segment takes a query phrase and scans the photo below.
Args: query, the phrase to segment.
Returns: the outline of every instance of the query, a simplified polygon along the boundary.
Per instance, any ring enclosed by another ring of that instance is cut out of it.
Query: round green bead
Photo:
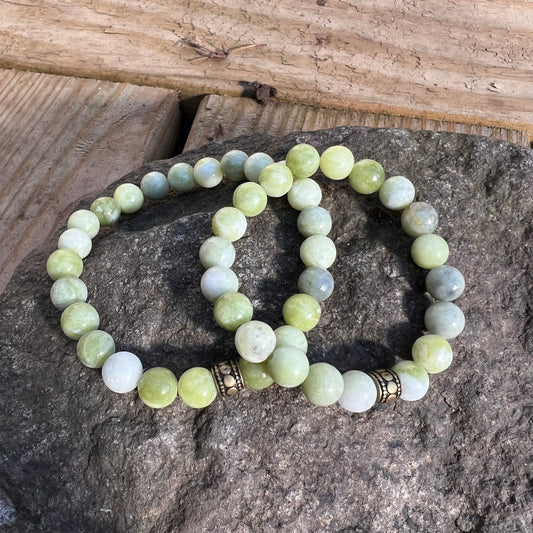
[[[344,381],[341,373],[333,366],[324,362],[316,363],[310,366],[308,375],[302,386],[302,390],[307,399],[312,403],[319,406],[326,406],[335,403],[342,395],[344,388]]]
[[[165,197],[169,190],[169,186],[166,175],[157,171],[151,171],[144,175],[141,180],[140,187],[145,197],[154,200],[159,200]]]
[[[260,172],[268,165],[274,163],[272,157],[265,153],[259,152],[251,155],[245,162],[244,167],[244,171],[246,178],[250,181],[258,183],[259,179]]]
[[[101,368],[106,360],[116,351],[115,343],[111,335],[104,331],[100,330],[92,330],[85,334],[78,340],[77,347],[77,353],[80,360],[84,365],[90,368]]]
[[[437,227],[438,223],[438,215],[435,209],[430,204],[423,202],[413,202],[408,207],[403,210],[401,217],[401,225],[405,232],[412,236],[418,236],[429,233],[433,233]]]
[[[46,265],[47,272],[51,279],[56,280],[63,277],[79,277],[83,270],[83,261],[77,253],[69,249],[60,249],[55,251],[48,257]]]
[[[205,269],[215,266],[221,266],[229,268],[233,265],[236,255],[235,249],[232,243],[227,238],[216,236],[214,236],[209,238],[201,245],[199,253],[200,260]]]
[[[317,206],[321,202],[322,196],[321,188],[317,182],[309,178],[299,178],[294,180],[293,184],[287,195],[288,203],[296,210],[301,211],[307,208]]]
[[[297,221],[298,231],[305,237],[309,237],[313,235],[327,235],[330,231],[332,227],[332,220],[328,211],[319,206],[305,208],[299,215]]]
[[[223,237],[232,242],[236,241],[242,237],[245,233],[247,228],[247,221],[243,212],[234,207],[223,207],[216,212],[212,220],[212,227],[214,235]]]
[[[411,181],[403,176],[392,176],[384,181],[379,190],[379,198],[382,204],[387,208],[393,210],[402,210],[412,203],[416,194],[415,188]]]
[[[241,358],[238,363],[245,386],[250,389],[257,390],[261,390],[267,388],[274,382],[268,371],[268,362],[264,361],[260,363],[253,363]]]
[[[314,266],[326,269],[334,264],[336,257],[336,247],[332,240],[326,236],[322,235],[312,235],[304,240],[300,247],[300,256],[303,263],[308,267]]]
[[[309,363],[306,354],[297,348],[289,346],[284,346],[274,350],[271,356],[267,361],[268,371],[275,383],[283,387],[291,388],[302,384],[308,376],[309,370]]]
[[[293,146],[286,155],[286,163],[295,178],[307,178],[315,174],[319,167],[320,161],[320,156],[317,150],[313,146],[303,143]]]
[[[77,340],[90,331],[98,329],[100,321],[98,313],[92,305],[84,302],[77,302],[66,308],[62,313],[60,321],[61,327],[66,336],[72,339]]]
[[[308,348],[308,343],[305,334],[299,329],[293,326],[288,325],[284,325],[275,329],[274,332],[276,336],[276,348],[283,346],[292,346],[297,348],[306,353]]]
[[[246,176],[245,177],[244,167],[248,157],[246,153],[240,150],[232,150],[223,155],[220,162],[220,166],[223,174],[229,181],[236,182],[244,180]]]
[[[432,269],[444,264],[447,261],[449,253],[449,248],[445,240],[440,236],[433,234],[425,234],[416,238],[413,242],[411,248],[411,255],[414,262],[423,269]]]
[[[401,385],[401,392],[400,399],[407,401],[415,401],[420,399],[427,393],[429,386],[429,376],[425,369],[420,365],[413,361],[404,360],[395,364],[392,369],[399,377]]]
[[[253,307],[250,301],[244,294],[237,292],[223,294],[217,299],[214,306],[214,317],[219,326],[228,331],[235,331],[243,324],[250,321],[253,315]]]
[[[265,190],[268,196],[273,197],[280,197],[288,193],[293,184],[293,177],[289,168],[284,163],[272,163],[264,168],[259,175],[259,183]]]
[[[123,183],[116,188],[114,192],[113,197],[123,213],[132,213],[137,211],[142,207],[144,200],[144,196],[141,189],[137,185],[130,183]]]
[[[306,294],[295,294],[287,299],[283,307],[283,317],[286,324],[291,325],[305,332],[310,330],[316,326],[320,318],[321,314],[320,304],[313,298]]]
[[[268,200],[266,191],[259,184],[252,182],[246,182],[238,186],[235,190],[233,196],[233,206],[249,217],[257,216],[265,209]]]
[[[447,340],[437,335],[429,334],[418,338],[414,343],[412,347],[412,356],[414,361],[420,365],[429,373],[434,374],[439,373],[445,370],[451,365],[453,358],[453,352],[451,347]]]
[[[349,175],[349,181],[352,188],[357,192],[361,194],[370,194],[379,190],[385,179],[385,173],[383,167],[376,161],[369,159],[364,159],[355,163],[352,170]]]
[[[322,154],[320,158],[320,168],[323,174],[330,179],[335,180],[341,180],[348,177],[354,166],[354,157],[351,151],[347,148],[343,146],[333,146],[326,149]]]
[[[120,217],[121,210],[117,202],[112,197],[99,197],[93,201],[89,209],[97,216],[101,226],[107,226],[117,222]]]
[[[85,302],[88,295],[87,287],[83,281],[76,277],[63,277],[56,280],[52,286],[50,292],[50,297],[53,304],[58,310],[62,311],[72,304],[78,302]]]
[[[212,374],[208,369],[201,367],[193,367],[186,371],[180,378],[177,385],[177,392],[183,402],[190,407],[199,409],[204,408],[211,404],[215,399],[217,395],[217,389]]]
[[[223,176],[220,164],[217,160],[211,157],[203,157],[194,165],[193,172],[195,181],[202,187],[207,188],[212,188],[218,185],[222,180]]]
[[[138,394],[140,399],[148,406],[152,408],[164,408],[171,404],[176,398],[178,390],[178,382],[174,374],[168,369],[160,367],[154,367],[144,372],[141,377],[137,385]]]
[[[76,211],[71,214],[67,222],[68,229],[75,228],[81,229],[87,233],[91,239],[95,237],[98,233],[100,228],[100,223],[98,217],[94,213],[90,211],[85,209],[81,209]]]
[[[167,174],[167,180],[170,187],[174,190],[180,192],[187,192],[193,189],[196,184],[194,179],[193,168],[191,165],[182,162],[174,165],[170,168]]]

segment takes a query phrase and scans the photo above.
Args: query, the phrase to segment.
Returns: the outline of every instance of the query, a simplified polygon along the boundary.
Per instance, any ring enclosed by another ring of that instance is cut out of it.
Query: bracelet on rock
[[[349,412],[364,412],[377,403],[390,403],[399,398],[412,402],[424,396],[429,386],[429,374],[442,372],[452,363],[453,353],[448,341],[461,333],[464,327],[464,315],[453,302],[464,291],[464,279],[459,270],[446,264],[449,251],[446,241],[434,233],[439,217],[431,205],[415,200],[415,187],[406,177],[394,176],[387,179],[380,164],[368,158],[355,162],[352,152],[344,146],[331,146],[320,155],[314,147],[299,143],[287,153],[285,162],[275,162],[268,154],[256,153],[250,156],[239,150],[231,150],[218,161],[210,157],[201,158],[193,167],[185,163],[177,163],[165,174],[153,171],[143,176],[140,186],[127,182],[116,187],[113,197],[98,197],[88,210],[78,210],[69,217],[66,230],[59,236],[58,247],[47,259],[47,272],[54,281],[50,293],[53,305],[61,312],[61,328],[68,337],[78,341],[77,354],[82,363],[91,368],[102,368],[102,377],[107,387],[120,394],[137,389],[140,399],[151,408],[167,407],[179,395],[184,403],[194,408],[205,408],[219,395],[232,395],[245,387],[259,391],[275,383],[283,387],[300,387],[310,403],[323,406],[337,402]],[[92,241],[101,227],[115,223],[122,213],[134,213],[142,207],[145,199],[162,199],[169,191],[188,192],[196,186],[211,188],[219,184],[224,177],[233,182],[248,180],[235,188],[232,207],[224,207],[215,213],[212,222],[214,236],[207,239],[200,248],[200,261],[206,269],[201,281],[201,291],[214,305],[214,320],[224,329],[235,332],[235,345],[241,359],[223,361],[210,368],[194,367],[184,372],[178,380],[168,368],[156,367],[143,371],[141,360],[131,352],[117,351],[112,336],[99,328],[99,315],[92,305],[86,303],[88,291],[80,276],[83,269],[83,260],[92,250]],[[401,227],[414,238],[410,254],[417,265],[427,270],[426,289],[437,301],[426,310],[424,319],[427,333],[418,338],[412,346],[412,360],[402,360],[389,369],[378,369],[368,372],[350,370],[342,374],[332,365],[322,362],[309,365],[305,332],[316,326],[321,316],[321,303],[332,294],[334,282],[328,270],[336,258],[335,244],[327,237],[332,225],[330,214],[320,205],[321,188],[311,177],[319,170],[330,180],[348,179],[352,189],[361,194],[377,193],[384,208],[401,212]],[[288,297],[282,312],[285,324],[274,330],[266,323],[252,319],[253,309],[247,297],[238,291],[239,281],[231,269],[236,255],[233,243],[246,234],[247,218],[258,215],[265,209],[268,198],[285,196],[292,207],[299,211],[297,228],[305,238],[300,248],[300,256],[306,268],[298,280],[299,293]]]

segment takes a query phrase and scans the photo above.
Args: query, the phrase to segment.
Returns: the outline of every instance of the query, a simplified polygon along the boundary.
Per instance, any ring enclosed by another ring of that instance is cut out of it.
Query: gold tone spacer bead
[[[212,374],[218,391],[221,396],[232,396],[244,389],[244,382],[240,370],[236,361],[234,360],[225,360],[215,364],[211,369]]]
[[[401,385],[399,377],[392,369],[378,369],[368,372],[368,374],[373,380],[376,386],[378,394],[376,403],[392,403],[398,399],[401,394]]]

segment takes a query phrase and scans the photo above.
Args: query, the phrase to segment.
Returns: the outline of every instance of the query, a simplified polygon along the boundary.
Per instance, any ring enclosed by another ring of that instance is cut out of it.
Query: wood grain
[[[242,92],[242,83],[257,80],[277,87],[280,101],[372,112],[522,130],[533,130],[533,4],[526,0],[426,0],[417,2],[406,0],[299,0],[273,2],[269,0],[151,0],[127,3],[120,0],[40,0],[30,3],[20,0],[1,2],[0,35],[0,66],[180,89],[183,98],[212,93],[239,96]],[[198,51],[187,41],[196,38],[211,48],[231,48],[251,44],[260,45],[235,51],[225,59],[199,59]]]
[[[92,193],[96,194],[112,182],[147,161],[170,156],[177,139],[179,114],[178,98],[175,91],[107,82],[5,70],[0,72],[0,185],[2,192],[0,199],[0,293],[5,286],[15,267],[30,250],[54,233],[60,225],[65,224],[69,212],[82,196]]]

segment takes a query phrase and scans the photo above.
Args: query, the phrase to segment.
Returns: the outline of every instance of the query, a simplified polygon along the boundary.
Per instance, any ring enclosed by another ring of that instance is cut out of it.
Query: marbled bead
[[[141,180],[140,187],[145,197],[154,200],[159,200],[165,197],[169,190],[169,185],[166,177],[163,173],[156,171],[151,171],[144,175]]]
[[[344,389],[344,383],[342,375],[335,367],[328,363],[320,362],[310,365],[308,375],[302,385],[302,390],[307,399],[314,405],[323,406],[328,406],[338,401],[342,394]]]
[[[385,173],[382,166],[376,161],[369,159],[363,159],[355,163],[349,175],[349,181],[352,188],[357,192],[361,194],[370,194],[379,190],[385,179]]]
[[[413,202],[403,210],[401,217],[401,223],[402,227],[409,235],[417,237],[424,234],[433,233],[438,225],[438,215],[435,209],[430,204],[423,202]]]
[[[80,256],[75,252],[69,249],[61,249],[55,251],[48,257],[46,265],[47,272],[51,279],[56,280],[63,277],[79,277],[83,270],[83,262]]]
[[[201,367],[192,367],[182,374],[178,382],[178,394],[183,402],[190,407],[199,409],[204,408],[211,404],[215,399],[217,395],[217,389],[212,374],[208,369]]]
[[[121,214],[120,208],[116,201],[111,197],[99,197],[92,202],[90,209],[97,217],[101,226],[107,226],[117,222]]]
[[[84,302],[76,302],[67,307],[62,313],[60,321],[61,328],[65,335],[70,338],[76,340],[80,339],[87,332],[98,329],[100,321],[98,313],[92,305]]]
[[[426,277],[425,283],[427,291],[435,298],[442,301],[452,301],[459,297],[463,292],[465,287],[465,281],[463,276],[459,270],[454,267],[447,265],[442,265],[430,270]]]
[[[301,292],[309,295],[319,302],[325,301],[326,299],[330,297],[334,289],[334,281],[333,277],[329,271],[323,268],[315,266],[311,266],[303,271],[299,277],[298,282],[298,290]]]
[[[220,164],[217,160],[211,157],[204,157],[197,161],[197,162],[194,166],[193,172],[196,183],[205,188],[212,188],[218,185],[222,181],[223,175]]]
[[[308,295],[299,293],[292,296],[287,299],[283,306],[283,317],[286,324],[291,325],[305,332],[314,328],[317,324],[320,318],[321,314],[320,304],[315,299]]]
[[[425,234],[417,237],[413,242],[411,246],[411,255],[414,262],[423,269],[432,269],[444,264],[448,258],[449,252],[449,248],[445,240],[440,236],[433,234]]]
[[[223,207],[216,212],[212,220],[212,227],[214,235],[223,237],[232,242],[233,242],[239,239],[245,234],[247,227],[247,221],[245,215],[239,210],[234,207]]]
[[[407,401],[415,401],[421,399],[427,392],[429,388],[429,377],[425,369],[420,365],[412,361],[405,360],[395,364],[392,368],[392,370],[397,373],[400,380],[402,392],[400,398]]]
[[[217,299],[214,306],[214,317],[219,326],[228,331],[235,331],[243,324],[251,320],[253,315],[253,307],[250,301],[244,294],[237,292],[223,294]]]
[[[322,196],[321,188],[317,182],[309,178],[299,178],[294,181],[291,188],[287,194],[287,198],[290,205],[296,210],[301,211],[305,209],[305,208],[317,206],[321,202]]]
[[[320,158],[320,169],[327,178],[334,180],[341,180],[348,177],[353,168],[355,160],[351,151],[347,148],[343,146],[333,146],[326,149],[322,154]]]
[[[297,227],[299,232],[305,237],[309,237],[313,235],[326,235],[331,231],[332,223],[331,216],[327,210],[319,206],[305,208],[300,213],[297,220]]]
[[[309,363],[306,354],[297,348],[289,346],[284,346],[275,349],[267,363],[268,367],[268,371],[274,382],[283,387],[290,388],[301,385],[307,377],[309,372]]]
[[[83,230],[76,228],[71,228],[64,231],[60,236],[58,240],[58,249],[69,249],[76,252],[82,259],[88,256],[92,248],[92,241],[88,234]]]
[[[268,196],[273,197],[280,197],[288,193],[293,184],[293,177],[289,168],[285,165],[281,163],[272,163],[262,169],[259,175],[258,182],[265,190]]]
[[[52,303],[58,310],[62,311],[72,304],[78,302],[85,302],[88,296],[87,288],[84,282],[80,279],[76,277],[61,277],[55,281],[50,290],[50,296]]]
[[[141,361],[135,354],[125,351],[121,351],[113,354],[107,358],[102,367],[102,377],[105,384],[112,391],[118,393],[127,393],[133,391],[136,387],[143,373],[143,369]]]
[[[266,191],[258,183],[250,182],[246,182],[239,185],[235,190],[233,194],[233,203],[234,207],[240,210],[246,217],[251,217],[259,215],[266,207],[268,199]]]
[[[139,210],[142,206],[144,202],[144,196],[142,190],[136,185],[132,183],[125,183],[118,185],[112,196],[119,206],[122,213],[133,213]]]
[[[273,380],[268,371],[268,365],[266,360],[260,363],[253,363],[241,358],[238,363],[245,386],[250,389],[257,390],[262,390],[272,385]]]
[[[284,346],[290,346],[295,347],[306,353],[308,348],[308,344],[306,336],[302,331],[295,327],[290,325],[282,325],[275,329],[274,331],[276,338],[276,348]]]
[[[246,178],[250,181],[258,183],[260,174],[263,169],[268,165],[274,163],[272,157],[265,153],[257,152],[248,157],[244,165],[244,171]]]
[[[389,209],[394,210],[403,210],[411,203],[412,203],[415,197],[415,188],[411,181],[403,176],[393,176],[384,181],[379,190],[379,198],[382,204]]]
[[[139,397],[146,405],[152,408],[164,408],[171,404],[177,396],[177,390],[178,382],[174,374],[168,369],[161,367],[153,367],[144,372],[138,382],[137,386]]]
[[[336,256],[336,248],[334,243],[329,237],[322,235],[312,235],[304,240],[300,247],[300,256],[302,261],[307,267],[316,266],[325,269],[329,268],[335,262]]]
[[[246,178],[244,170],[244,167],[248,157],[246,153],[240,150],[229,150],[221,159],[220,164],[223,175],[230,181],[235,182],[241,181]]]
[[[200,247],[199,254],[201,264],[207,269],[214,266],[220,266],[230,268],[234,263],[236,255],[235,249],[232,243],[227,239],[225,237],[213,236],[204,241]]]
[[[172,166],[167,173],[167,180],[170,187],[174,190],[180,192],[187,192],[192,190],[196,184],[194,177],[193,167],[186,163],[181,162]]]
[[[424,316],[424,320],[426,328],[430,333],[441,336],[445,339],[452,339],[456,337],[463,331],[465,324],[465,318],[463,313],[459,307],[450,302],[438,302],[431,305],[426,311]]]
[[[273,351],[276,345],[276,335],[269,325],[261,321],[251,320],[238,328],[235,334],[235,344],[237,351],[242,358],[253,363],[259,363],[265,361]]]
[[[286,163],[295,178],[307,178],[313,175],[318,170],[320,162],[320,156],[317,150],[313,146],[303,143],[293,146],[286,155]]]
[[[92,240],[97,235],[100,229],[100,222],[97,216],[91,211],[84,209],[73,212],[69,217],[67,223],[67,228],[77,228],[86,232]]]
[[[376,404],[377,396],[377,391],[376,386],[372,378],[366,373],[356,370],[351,370],[346,372],[342,375],[344,383],[344,389],[342,394],[338,401],[342,408],[351,412],[361,413],[366,411]]]
[[[106,360],[116,351],[115,343],[111,335],[104,331],[96,329],[85,334],[78,340],[77,347],[77,351],[78,357],[83,364],[90,368],[101,368]]]
[[[412,356],[414,361],[419,364],[429,373],[434,374],[439,373],[445,370],[451,365],[453,358],[453,353],[450,344],[444,338],[437,335],[429,334],[418,338],[414,343],[412,347]]]
[[[201,291],[205,298],[212,302],[214,302],[222,295],[229,292],[237,292],[239,287],[239,282],[237,276],[231,269],[217,265],[207,269],[202,276],[200,285]]]

